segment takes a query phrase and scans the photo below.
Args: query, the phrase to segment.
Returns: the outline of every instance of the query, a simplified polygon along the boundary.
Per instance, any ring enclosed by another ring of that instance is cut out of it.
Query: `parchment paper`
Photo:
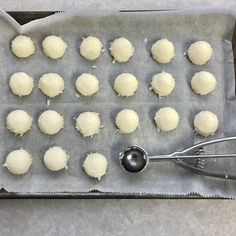
[[[1,114],[0,123],[0,148],[1,164],[3,164],[7,155],[11,150],[22,147],[29,151],[33,156],[33,164],[31,169],[25,176],[15,176],[9,173],[5,168],[1,168],[0,175],[1,184],[7,191],[22,192],[83,192],[95,189],[105,192],[136,192],[185,195],[191,193],[198,193],[204,196],[211,196],[236,197],[236,181],[229,181],[200,176],[187,171],[171,162],[151,163],[145,171],[139,174],[130,174],[121,169],[118,159],[118,153],[131,144],[137,144],[145,148],[150,154],[167,153],[183,149],[205,139],[198,136],[193,132],[192,122],[194,117],[199,111],[207,109],[216,113],[220,121],[220,127],[215,137],[222,137],[236,134],[236,124],[235,119],[236,109],[234,67],[231,41],[235,20],[229,12],[210,10],[201,11],[188,11],[141,13],[114,13],[116,12],[57,14],[40,20],[34,21],[21,27],[10,23],[4,15],[0,19],[0,56],[1,60],[0,101]],[[15,136],[4,127],[7,114],[13,109],[25,109],[35,120],[31,131],[21,137]],[[37,88],[38,81],[41,75],[48,72],[55,72],[63,76],[65,81],[65,90],[63,94],[49,101],[51,106],[47,107],[47,99]],[[75,128],[75,118],[80,112],[95,111],[100,113],[101,122],[105,126],[100,133],[92,138],[83,138]],[[82,169],[82,164],[86,154],[91,152],[101,152],[108,158],[109,164],[108,173],[100,182],[87,176]],[[169,133],[157,133],[153,120],[156,111],[162,106],[173,106],[180,114],[180,123],[178,129]],[[70,157],[68,164],[70,169],[56,173],[52,173],[45,168],[42,162],[44,152],[53,145],[58,145],[64,147]],[[65,128],[55,136],[49,136],[42,134],[37,126],[37,120],[40,113],[47,109],[54,109],[63,115],[65,120]],[[17,71],[24,71],[33,77],[35,81],[35,87],[32,95],[20,99],[9,92],[8,82],[10,75]],[[201,69],[211,72],[216,76],[218,84],[216,90],[209,96],[199,96],[194,94],[190,87],[190,81],[193,74]],[[195,66],[190,63],[184,54],[191,43],[197,40],[205,40],[212,44],[214,52],[211,61],[203,66]],[[111,64],[112,60],[108,49],[111,41],[120,36],[128,38],[135,48],[135,55],[129,62],[120,64]],[[127,135],[117,133],[114,122],[115,116],[122,108],[132,108],[139,114],[141,129]],[[168,97],[160,99],[149,89],[152,75],[163,70],[172,74],[176,80],[176,86],[174,92]],[[130,72],[137,76],[139,83],[139,88],[135,96],[128,98],[118,97],[112,89],[115,77],[121,72]],[[152,43],[161,38],[167,38],[174,43],[176,55],[171,63],[164,65],[160,65],[151,59],[150,50]],[[61,59],[56,61],[49,59],[42,53],[41,46],[42,40],[50,34],[60,35],[69,46],[65,56]],[[93,35],[101,39],[106,51],[96,62],[89,62],[81,57],[78,50],[82,37]],[[77,97],[74,85],[76,78],[83,72],[91,73],[97,76],[100,82],[100,91],[94,96],[90,98]],[[28,35],[32,38],[36,46],[36,54],[27,59],[18,59],[10,52],[10,44],[13,38],[19,33]],[[236,144],[232,142],[214,148],[214,152],[236,152]],[[230,168],[235,171],[236,167],[236,161],[232,160],[226,164],[217,159],[217,166]],[[96,64],[96,69],[91,68]]]

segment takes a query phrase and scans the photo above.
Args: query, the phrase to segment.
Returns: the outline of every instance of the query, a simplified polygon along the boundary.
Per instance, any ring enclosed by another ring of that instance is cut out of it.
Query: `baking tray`
[[[98,198],[105,199],[124,198],[128,198],[135,199],[133,198],[152,199],[154,198],[157,199],[210,199],[208,198],[196,193],[191,193],[187,195],[166,195],[158,194],[136,193],[122,193],[101,192],[97,191],[83,192],[71,193],[67,192],[55,193],[27,193],[8,192],[2,188],[0,191],[0,198],[3,199],[26,198],[68,198],[66,199],[76,198],[80,199],[85,198],[89,199]],[[10,15],[18,22],[22,25],[29,22],[33,20],[39,19],[57,13],[54,11],[45,11],[41,12],[33,11],[35,12],[27,11],[12,11],[10,12],[6,12]],[[234,64],[236,64],[236,29],[235,29],[232,43],[233,43],[234,60]],[[165,11],[163,10],[125,10],[125,12],[137,12],[150,11]],[[213,196],[209,198],[211,199],[226,199],[219,196]]]

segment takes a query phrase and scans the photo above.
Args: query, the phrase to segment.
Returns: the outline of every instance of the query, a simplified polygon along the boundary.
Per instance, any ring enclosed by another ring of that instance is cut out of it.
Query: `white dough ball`
[[[170,107],[163,107],[165,108],[160,108],[157,112],[154,119],[156,124],[157,128],[158,129],[163,132],[168,132],[173,130],[176,129],[179,123],[179,116],[176,110]]]
[[[212,92],[215,88],[217,83],[216,79],[213,74],[210,73],[205,71],[200,71],[202,72],[195,73],[193,77],[192,78],[191,82],[191,86],[193,90],[196,94],[202,95],[206,95]]]
[[[39,81],[39,87],[43,94],[44,94],[47,96],[52,98],[59,95],[59,94],[63,93],[63,91],[65,87],[63,78],[59,75],[55,73],[47,73],[42,76]]]
[[[50,35],[52,36],[47,36],[43,41],[42,45],[43,49],[43,51],[45,54],[47,56],[52,59],[58,59],[62,57],[65,53],[67,48],[67,44],[61,39],[62,38],[54,35]]]
[[[31,129],[33,119],[32,118],[28,113],[23,110],[14,110],[8,114],[6,121],[7,124],[7,128],[12,132],[21,136],[29,130]]]
[[[86,73],[84,73],[78,77],[75,84],[76,86],[77,91],[84,96],[90,96],[96,93],[99,89],[99,82],[96,76]]]
[[[175,55],[174,48],[174,44],[166,39],[161,39],[157,41],[152,45],[151,51],[153,59],[160,63],[165,64],[170,62]]]
[[[88,60],[94,60],[98,58],[101,54],[102,49],[102,45],[101,41],[98,38],[91,36],[88,37],[83,39],[83,40],[80,46],[80,54],[85,58]]]
[[[11,78],[10,76],[9,86],[13,94],[20,96],[19,97],[25,96],[30,95],[33,89],[34,85],[33,77],[32,79],[30,76],[23,72],[19,72],[12,74]]]
[[[41,131],[46,134],[51,135],[53,135],[59,132],[64,126],[64,118],[60,114],[53,110],[49,110],[45,111],[39,116],[38,121],[38,125]]]
[[[133,74],[129,73],[123,73],[119,75],[118,75],[115,80],[114,85],[114,89],[118,94],[120,96],[127,96],[125,97],[133,96],[135,92],[138,88],[138,82],[136,78]]]
[[[125,38],[120,38],[116,39],[112,42],[110,50],[113,57],[115,61],[120,62],[125,62],[129,60],[133,55],[134,53],[134,49],[130,41]]]
[[[14,55],[20,58],[26,58],[34,54],[35,52],[35,47],[33,42],[30,37],[29,37],[22,35],[17,35],[19,36],[15,37],[11,44],[11,48]]]
[[[90,177],[97,178],[98,180],[102,179],[100,178],[105,175],[107,171],[108,162],[107,161],[106,157],[99,153],[90,153],[92,154],[88,154],[83,164],[83,167],[87,175],[89,175]]]
[[[22,175],[28,172],[32,164],[32,160],[31,156],[28,152],[23,149],[17,149],[19,150],[15,150],[9,153],[3,166],[7,168],[10,173],[17,175]]]
[[[211,46],[208,42],[202,41],[197,41],[190,45],[190,46],[187,53],[188,53],[188,57],[193,64],[198,65],[203,65],[207,63],[211,58],[212,56],[213,50]]]
[[[173,90],[175,86],[175,80],[170,73],[167,73],[163,71],[163,72],[157,74],[153,76],[151,83],[151,86],[154,92],[160,97],[164,96],[168,96]]]
[[[134,110],[128,109],[123,109],[118,113],[116,117],[115,122],[118,128],[120,133],[131,133],[135,131],[138,128],[139,124],[139,118],[137,114]]]
[[[206,137],[214,135],[218,128],[219,124],[219,122],[217,116],[213,113],[209,111],[201,111],[195,116],[194,121],[194,127],[196,132],[200,135]]]
[[[83,112],[85,113],[81,113],[76,120],[76,129],[79,130],[81,134],[85,137],[91,137],[94,135],[99,133],[100,129],[100,121],[99,114],[94,112]]]
[[[46,152],[43,159],[45,165],[49,170],[54,171],[58,171],[64,169],[68,169],[67,164],[69,157],[66,153],[62,148],[58,146],[54,146],[54,147],[49,148]]]

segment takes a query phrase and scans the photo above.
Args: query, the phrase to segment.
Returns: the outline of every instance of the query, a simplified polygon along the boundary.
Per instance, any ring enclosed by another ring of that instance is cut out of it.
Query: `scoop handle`
[[[149,161],[156,161],[179,160],[189,159],[206,158],[210,158],[214,159],[221,158],[236,158],[236,154],[203,154],[199,155],[182,155],[184,156],[178,155],[161,155],[149,156]]]
[[[170,155],[175,155],[173,156],[189,153],[187,152],[193,151],[199,148],[213,144],[219,143],[223,142],[236,140],[236,136],[232,136],[230,137],[222,138],[210,140],[199,143],[188,148],[180,152],[176,152]]]

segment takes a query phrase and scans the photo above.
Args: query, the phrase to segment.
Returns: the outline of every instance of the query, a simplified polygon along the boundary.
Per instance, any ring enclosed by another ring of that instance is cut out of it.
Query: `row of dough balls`
[[[194,74],[191,80],[191,87],[194,92],[199,95],[207,95],[211,93],[215,88],[217,84],[217,81],[214,75],[209,72],[205,71],[201,71]],[[151,89],[160,97],[167,96],[171,94],[174,89],[175,85],[175,80],[171,74],[163,71],[163,72],[157,74],[153,76],[150,89]]]
[[[213,51],[211,46],[208,42],[204,41],[197,41],[191,44],[187,52],[188,57],[193,64],[200,65],[204,65],[211,59]],[[152,44],[151,52],[153,59],[160,63],[164,64],[169,63],[173,59],[175,55],[174,46],[172,42],[166,39],[161,39]],[[133,55],[135,50],[130,41],[125,38],[121,37],[114,40],[111,44],[110,51],[115,61],[120,62],[127,62]],[[45,38],[42,43],[43,51],[45,55],[52,59],[58,59],[62,57],[65,53],[68,46],[62,39],[63,38],[53,35],[52,35]],[[80,54],[85,58],[90,61],[95,60],[100,57],[101,53],[104,51],[103,46],[101,42],[97,37],[90,36],[83,39],[80,48]],[[11,47],[13,54],[18,57],[23,58],[27,58],[35,53],[35,47],[33,42],[30,37],[22,35],[18,35],[12,42]]]
[[[55,97],[62,93],[65,87],[63,78],[59,75],[55,73],[47,73],[42,76],[39,80],[39,88],[43,94],[51,98]],[[216,79],[212,73],[205,71],[201,71],[194,74],[191,80],[191,86],[193,90],[196,94],[202,95],[206,95],[212,92],[215,88],[217,83]],[[32,91],[34,86],[34,81],[30,76],[23,72],[15,72],[10,78],[9,82],[9,86],[13,94],[17,95],[20,97],[29,95]],[[126,97],[133,96],[138,88],[138,81],[136,77],[132,74],[128,73],[122,73],[115,78],[113,89],[117,92],[118,96],[122,96]],[[160,97],[166,96],[170,95],[173,90],[175,86],[175,80],[171,74],[164,71],[153,76],[151,83],[151,89]],[[79,93],[83,96],[91,96],[96,93],[99,89],[99,80],[93,75],[86,73],[84,73],[78,77],[75,83],[76,88]]]
[[[39,82],[38,86],[42,93],[47,96],[51,98],[55,97],[62,93],[65,87],[63,78],[59,75],[55,73],[47,73],[42,76],[39,80]],[[9,86],[13,94],[14,94],[20,97],[26,96],[31,94],[33,90],[34,86],[34,81],[32,77],[31,77],[27,74],[23,72],[17,72],[13,74],[12,74],[9,81]]]
[[[29,170],[32,164],[33,159],[29,153],[25,150],[23,148],[11,151],[6,158],[5,162],[3,166],[7,168],[11,173],[17,175],[21,175],[26,174]],[[107,169],[108,165],[107,158],[103,155],[99,153],[89,153],[83,163],[83,167],[87,175],[91,177],[99,179],[107,173]],[[66,153],[60,146],[55,146],[48,149],[45,153],[43,159],[44,164],[46,168],[53,172],[58,171],[65,169],[68,169],[67,164],[69,157]]]
[[[96,134],[98,134],[101,127],[102,129],[100,118],[98,113],[94,112],[86,112],[80,113],[76,120],[76,129],[85,137],[91,137]],[[218,128],[219,122],[217,116],[213,113],[209,111],[202,111],[196,115],[194,119],[194,128],[196,132],[200,135],[207,137],[213,135]],[[47,110],[40,115],[38,119],[38,126],[42,132],[48,135],[54,135],[60,131],[64,126],[64,118],[60,114],[53,110]],[[15,134],[22,135],[31,129],[33,119],[28,113],[22,110],[16,110],[9,113],[7,117],[7,128]],[[159,109],[156,113],[154,119],[158,130],[164,132],[168,132],[173,130],[177,128],[179,123],[179,116],[177,112],[174,108],[168,107],[164,107]],[[117,115],[115,119],[115,123],[120,133],[124,133],[128,134],[134,132],[139,126],[139,116],[134,110],[130,109],[122,109]]]

